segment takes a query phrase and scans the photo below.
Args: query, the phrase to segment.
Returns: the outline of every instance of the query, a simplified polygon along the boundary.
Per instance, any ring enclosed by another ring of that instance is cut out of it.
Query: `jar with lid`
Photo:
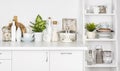
[[[3,26],[2,29],[2,40],[8,42],[6,41],[11,41],[11,31],[9,27],[7,26]]]
[[[109,64],[112,63],[113,58],[112,55],[112,51],[103,51],[103,61],[105,64]]]

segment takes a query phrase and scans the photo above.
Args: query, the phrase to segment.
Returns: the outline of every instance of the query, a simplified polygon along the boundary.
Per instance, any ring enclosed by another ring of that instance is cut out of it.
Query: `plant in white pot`
[[[86,30],[87,30],[86,34],[88,39],[92,39],[96,38],[96,30],[95,32],[97,25],[94,23],[87,23],[85,26]]]
[[[35,37],[35,41],[42,41],[43,39],[43,32],[46,28],[46,21],[42,19],[43,18],[39,15],[37,15],[37,16],[34,23],[32,22],[29,23],[33,24],[29,26],[31,27],[33,32],[34,32]]]

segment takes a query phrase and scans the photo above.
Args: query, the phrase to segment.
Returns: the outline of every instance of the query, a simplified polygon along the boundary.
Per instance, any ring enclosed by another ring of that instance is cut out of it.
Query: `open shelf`
[[[114,16],[116,14],[112,13],[114,14],[99,14],[89,13],[85,13],[86,16]]]
[[[88,46],[88,50],[92,50],[93,51],[88,51],[88,54],[91,54],[91,58],[93,55],[93,58],[97,59],[101,59],[99,58],[95,57],[98,55],[98,57],[100,57],[99,54],[103,55],[102,56],[101,58],[104,60],[103,52],[101,51],[112,51],[112,55],[113,59],[111,60],[114,61],[110,64],[104,64],[106,63],[99,64],[95,64],[89,65],[87,64],[87,60],[86,61],[85,68],[86,66],[85,71],[119,71],[118,68],[118,40],[117,35],[118,31],[117,30],[118,26],[117,19],[117,0],[83,0],[83,39],[84,45]],[[87,35],[91,35],[86,32],[90,29],[86,28],[86,24],[90,24],[88,23],[94,23],[95,25],[99,25],[100,23],[100,26],[97,26],[96,30],[100,28],[104,28],[106,24],[107,25],[110,25],[106,27],[106,30],[109,26],[110,28],[111,29],[115,31],[113,32],[111,32],[107,33],[109,32],[96,33],[96,37],[94,39],[94,34],[90,36],[93,36],[93,39],[89,39],[89,36]],[[100,51],[96,50],[96,48],[99,49],[100,47]],[[87,58],[87,56],[85,57]],[[87,55],[87,52],[86,53]]]
[[[109,42],[113,41],[113,42],[117,40],[115,39],[85,39],[85,41],[102,41],[107,42],[105,41]]]
[[[93,65],[86,65],[86,67],[92,67],[90,68],[97,67],[117,67],[117,65],[113,64],[95,64]]]

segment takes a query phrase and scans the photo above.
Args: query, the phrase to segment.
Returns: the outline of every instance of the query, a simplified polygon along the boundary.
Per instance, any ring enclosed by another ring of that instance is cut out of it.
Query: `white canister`
[[[98,6],[94,6],[93,8],[94,14],[99,14],[100,11]]]

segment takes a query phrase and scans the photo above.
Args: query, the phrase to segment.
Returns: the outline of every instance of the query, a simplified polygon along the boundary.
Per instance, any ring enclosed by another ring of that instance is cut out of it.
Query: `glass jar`
[[[9,27],[7,26],[3,26],[2,29],[2,40],[5,41],[11,41],[11,31]]]
[[[103,62],[107,64],[113,63],[112,62],[113,58],[112,57],[112,51],[103,51]]]
[[[87,55],[87,64],[90,65],[94,64],[95,62],[94,61],[93,50],[88,50]]]
[[[98,6],[100,11],[99,13],[106,13],[106,6],[102,5],[100,6]]]

